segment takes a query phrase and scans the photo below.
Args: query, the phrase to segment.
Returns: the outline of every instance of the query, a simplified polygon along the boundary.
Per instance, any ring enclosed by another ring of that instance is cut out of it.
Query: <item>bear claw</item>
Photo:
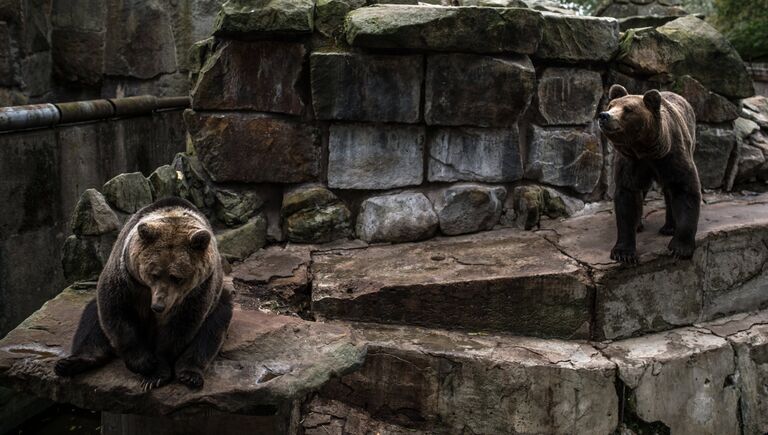
[[[204,380],[201,374],[193,371],[185,370],[180,372],[177,376],[178,381],[192,389],[198,389],[203,387]]]
[[[620,248],[614,247],[611,252],[610,257],[613,260],[624,263],[631,264],[638,264],[638,257],[635,249],[630,249]]]
[[[692,258],[695,248],[695,244],[685,243],[673,238],[668,245],[668,249],[672,255],[676,259],[688,259]]]

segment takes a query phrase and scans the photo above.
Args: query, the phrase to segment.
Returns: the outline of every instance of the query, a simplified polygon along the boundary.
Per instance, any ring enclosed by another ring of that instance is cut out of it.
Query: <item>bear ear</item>
[[[138,225],[137,231],[142,241],[149,243],[153,242],[159,238],[160,234],[160,229],[155,225],[147,222],[143,222]]]
[[[661,96],[658,90],[653,89],[649,91],[644,94],[643,99],[644,103],[649,109],[655,113],[660,110],[661,102]]]
[[[615,85],[612,85],[609,91],[609,99],[612,100],[618,98],[624,97],[624,96],[628,95],[628,91],[622,86],[617,84],[613,84]]]
[[[203,250],[207,248],[210,242],[211,238],[210,232],[204,229],[200,229],[195,231],[190,234],[189,239],[191,248],[198,250]]]

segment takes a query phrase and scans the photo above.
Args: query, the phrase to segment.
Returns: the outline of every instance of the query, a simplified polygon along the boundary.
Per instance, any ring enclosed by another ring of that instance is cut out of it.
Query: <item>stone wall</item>
[[[160,96],[186,95],[188,88],[188,51],[193,42],[203,38],[211,32],[216,14],[224,0],[0,0],[0,106],[20,105],[30,103],[118,97],[145,94]]]
[[[353,236],[368,242],[400,242],[480,231],[499,225],[535,228],[542,217],[556,218],[576,213],[587,202],[610,198],[612,151],[595,126],[594,117],[605,103],[607,87],[618,82],[637,94],[651,88],[676,90],[693,104],[700,124],[696,160],[706,189],[730,188],[739,162],[734,122],[740,115],[741,99],[754,95],[753,84],[741,59],[721,34],[695,16],[685,16],[662,25],[622,32],[615,18],[584,17],[525,8],[453,7],[434,5],[365,5],[361,0],[273,1],[261,9],[244,0],[227,1],[217,20],[213,36],[196,44],[192,52],[193,106],[185,115],[193,152],[213,186],[235,184],[257,194],[266,187],[283,193],[282,210],[279,199],[264,208],[270,240],[315,243]]]
[[[4,335],[43,303],[57,294],[65,284],[61,263],[62,246],[69,230],[70,216],[81,193],[89,188],[102,186],[105,181],[117,174],[129,171],[141,171],[148,174],[158,166],[171,160],[176,153],[184,149],[184,132],[182,128],[181,111],[172,110],[131,118],[117,119],[35,130],[0,133],[0,147],[3,151],[0,166],[3,180],[0,184],[0,200],[4,205],[4,211],[0,216],[0,336]]]

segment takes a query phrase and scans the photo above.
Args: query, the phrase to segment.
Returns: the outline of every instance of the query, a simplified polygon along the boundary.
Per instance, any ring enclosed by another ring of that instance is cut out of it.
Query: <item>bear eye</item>
[[[632,113],[633,111],[631,107],[625,107],[624,106],[623,111],[627,113]]]
[[[171,276],[170,274],[169,279],[173,285],[179,285],[183,282],[183,278],[178,276],[172,275]]]

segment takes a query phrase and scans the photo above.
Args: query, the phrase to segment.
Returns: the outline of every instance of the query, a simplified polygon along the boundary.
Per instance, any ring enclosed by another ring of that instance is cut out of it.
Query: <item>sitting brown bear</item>
[[[60,376],[71,376],[105,364],[115,355],[121,358],[129,370],[142,376],[144,389],[158,387],[174,378],[193,389],[203,386],[203,373],[217,354],[224,340],[232,315],[232,297],[224,286],[221,259],[207,219],[190,202],[177,198],[166,198],[140,210],[126,224],[120,233],[98,282],[96,299],[86,306],[73,340],[72,355],[58,361],[53,370]]]
[[[608,93],[610,101],[607,110],[599,114],[599,127],[617,151],[614,165],[616,190],[614,198],[618,235],[617,241],[609,256],[614,260],[629,263],[637,263],[636,242],[636,232],[640,226],[644,195],[654,180],[663,187],[666,209],[665,225],[658,231],[665,235],[673,235],[668,248],[676,258],[689,258],[693,255],[701,201],[701,187],[693,156],[695,145],[695,117],[692,107],[684,98],[674,93],[651,90],[642,95],[629,95],[626,89],[619,85],[613,85]]]

